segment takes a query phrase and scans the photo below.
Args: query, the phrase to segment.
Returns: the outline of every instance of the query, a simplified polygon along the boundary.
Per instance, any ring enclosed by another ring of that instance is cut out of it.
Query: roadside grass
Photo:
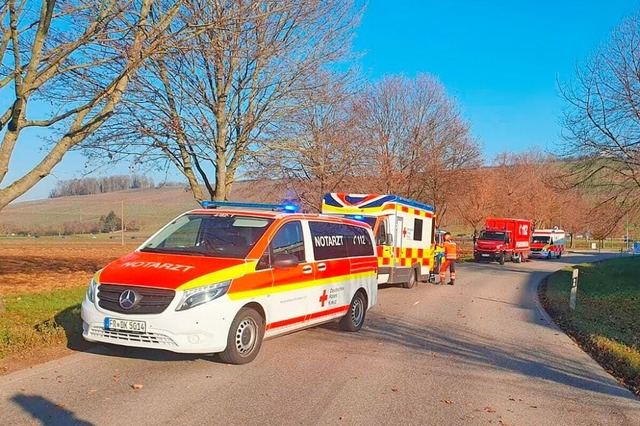
[[[71,335],[80,335],[80,304],[86,291],[86,286],[79,288],[70,288],[41,293],[29,294],[11,294],[3,297],[6,310],[0,317],[0,360],[15,353],[33,353],[40,349],[66,344]]]
[[[572,312],[569,307],[572,268],[568,267],[551,275],[540,288],[540,298],[545,308],[560,327],[572,337],[595,359],[636,394],[640,396],[640,256],[616,258],[596,263],[589,263],[578,265],[579,275],[576,310]]]

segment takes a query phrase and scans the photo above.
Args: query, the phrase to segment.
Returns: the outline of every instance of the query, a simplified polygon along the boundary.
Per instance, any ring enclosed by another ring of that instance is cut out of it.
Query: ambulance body
[[[434,269],[434,255],[435,215],[432,206],[393,195],[330,193],[323,196],[322,213],[342,216],[366,222],[373,228],[379,265],[378,284],[402,284],[406,288],[411,288],[419,281],[433,281],[438,271]]]
[[[95,274],[81,308],[84,338],[89,341],[190,353],[219,353],[222,361],[238,364],[250,362],[259,352],[261,340],[338,319],[343,330],[356,331],[363,325],[366,311],[377,301],[377,262],[371,229],[361,222],[317,215],[270,211],[263,205],[204,202],[205,209],[193,210],[178,217],[155,234],[132,253],[111,263]]]
[[[549,259],[554,257],[559,259],[565,251],[566,235],[565,231],[557,228],[553,229],[540,229],[536,230],[532,233],[531,248],[531,257],[544,258]]]

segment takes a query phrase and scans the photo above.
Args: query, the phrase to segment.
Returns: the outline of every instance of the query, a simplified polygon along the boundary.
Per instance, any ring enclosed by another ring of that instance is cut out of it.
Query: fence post
[[[576,300],[578,281],[578,277],[579,271],[577,268],[573,269],[572,276],[570,298],[569,305],[571,310],[575,310],[576,306]]]

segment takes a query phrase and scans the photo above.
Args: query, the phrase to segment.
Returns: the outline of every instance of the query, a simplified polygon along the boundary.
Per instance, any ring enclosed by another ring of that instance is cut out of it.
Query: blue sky
[[[557,81],[565,81],[574,75],[574,67],[606,40],[611,31],[626,17],[640,8],[640,0],[612,0],[607,2],[594,0],[484,1],[473,0],[437,1],[398,0],[394,1],[370,0],[355,38],[354,49],[363,54],[360,63],[366,79],[374,81],[386,75],[401,74],[412,77],[421,72],[427,72],[439,78],[450,95],[458,99],[464,115],[471,125],[472,133],[482,143],[485,160],[489,162],[500,151],[521,151],[536,146],[551,152],[559,140],[560,128],[558,123],[563,103],[558,95]],[[85,162],[79,154],[71,153],[54,171],[53,176],[46,178],[20,200],[45,198],[58,180],[80,177]],[[25,145],[17,154],[10,173],[14,179],[32,165],[38,151]],[[128,173],[125,165],[117,173]]]
[[[511,0],[397,1],[370,0],[355,42],[355,48],[366,53],[362,60],[363,71],[370,80],[389,74],[404,74],[411,77],[420,72],[427,72],[439,78],[450,95],[458,99],[465,117],[470,121],[473,133],[482,143],[486,161],[490,161],[500,151],[519,151],[536,146],[551,152],[559,140],[560,127],[558,121],[563,105],[557,90],[557,81],[567,81],[574,73],[575,65],[586,58],[600,43],[604,43],[612,30],[627,16],[635,12],[640,6],[639,0],[598,1],[594,0],[518,1]]]

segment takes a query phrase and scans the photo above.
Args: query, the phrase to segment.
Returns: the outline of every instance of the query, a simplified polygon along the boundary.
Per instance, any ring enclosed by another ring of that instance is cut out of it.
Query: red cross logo
[[[324,307],[325,305],[326,300],[327,302],[328,296],[326,290],[327,289],[323,290],[323,293],[319,299],[319,300],[321,303],[321,307]]]
[[[407,233],[407,229],[405,228],[403,228],[403,234],[405,237]]]

